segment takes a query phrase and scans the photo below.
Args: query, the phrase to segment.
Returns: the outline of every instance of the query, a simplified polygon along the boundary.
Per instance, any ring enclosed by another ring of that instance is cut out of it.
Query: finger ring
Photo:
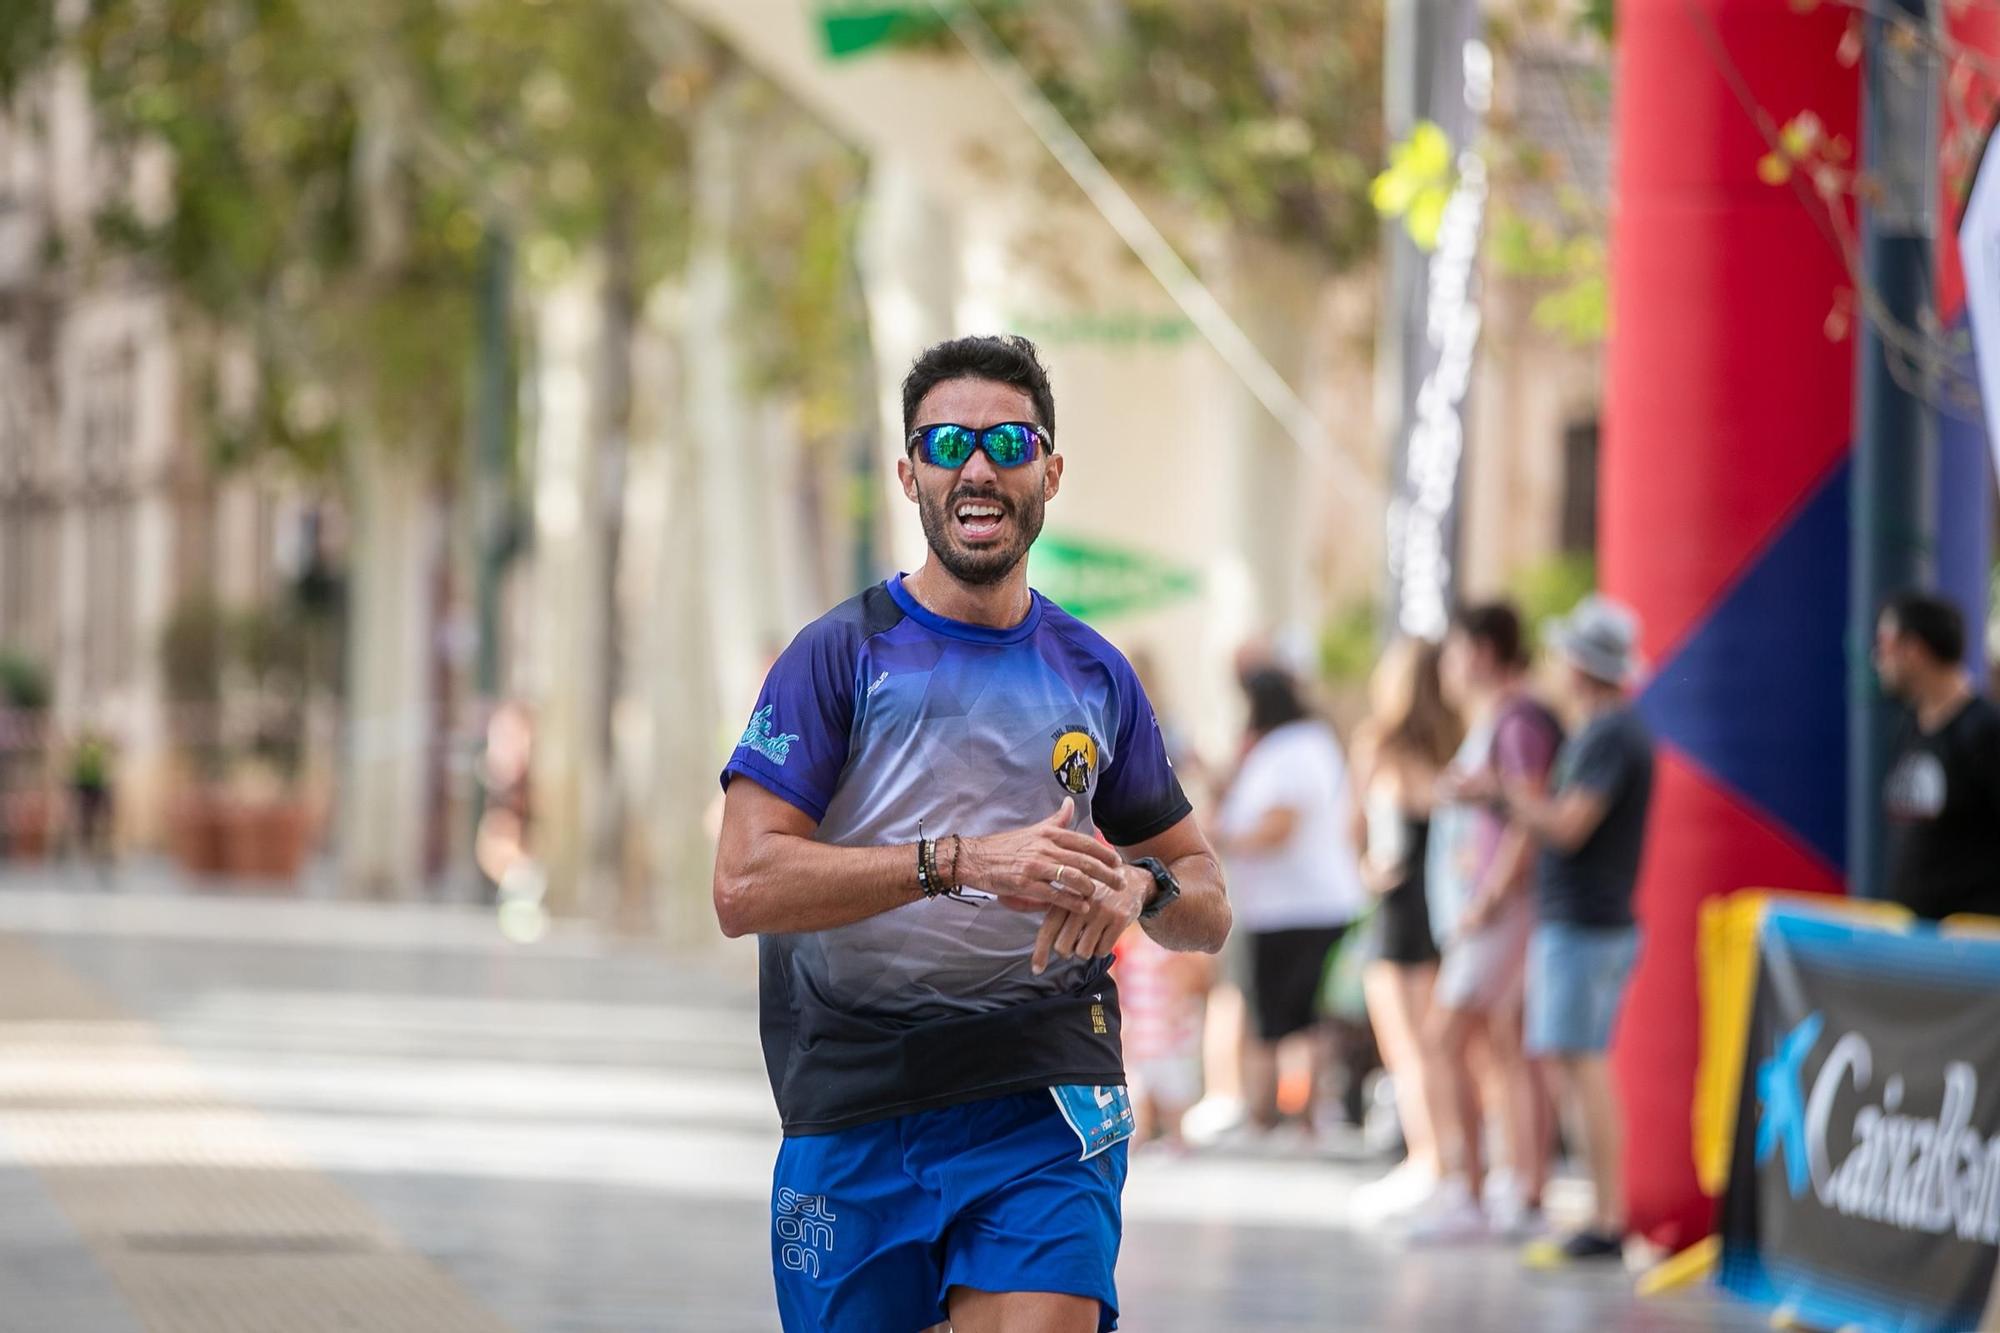
[[[1067,870],[1067,866],[1060,866],[1057,871],[1053,882],[1056,887],[1060,889],[1064,887],[1063,880]]]

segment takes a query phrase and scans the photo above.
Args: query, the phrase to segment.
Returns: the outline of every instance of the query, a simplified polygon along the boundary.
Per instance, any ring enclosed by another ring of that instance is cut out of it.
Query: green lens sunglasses
[[[920,453],[924,460],[934,466],[955,470],[964,466],[976,450],[983,450],[996,467],[1004,469],[1019,467],[1033,460],[1047,444],[1046,434],[1039,426],[1024,422],[1005,422],[980,430],[953,423],[934,424],[912,431],[907,447]]]

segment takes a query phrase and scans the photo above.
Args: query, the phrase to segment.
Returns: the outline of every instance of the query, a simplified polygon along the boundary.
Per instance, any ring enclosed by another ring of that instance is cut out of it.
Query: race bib
[[[1086,1160],[1132,1136],[1135,1128],[1135,1118],[1127,1088],[1116,1085],[1065,1085],[1051,1087],[1051,1092],[1064,1119],[1079,1138],[1082,1148],[1079,1160]]]

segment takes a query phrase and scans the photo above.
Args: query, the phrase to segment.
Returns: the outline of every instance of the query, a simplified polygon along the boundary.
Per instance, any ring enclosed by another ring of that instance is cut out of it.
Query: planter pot
[[[231,876],[249,879],[289,881],[295,879],[304,865],[309,843],[310,823],[305,803],[300,799],[283,798],[279,799],[230,801],[225,808],[222,820],[221,853],[224,872]]]
[[[53,838],[55,819],[55,804],[49,793],[37,789],[8,793],[0,804],[0,815],[5,821],[4,853],[8,858],[18,860],[40,860],[48,855]]]
[[[178,798],[173,808],[168,840],[171,855],[184,871],[193,876],[213,876],[224,872],[223,837],[224,806],[221,799],[204,791]]]

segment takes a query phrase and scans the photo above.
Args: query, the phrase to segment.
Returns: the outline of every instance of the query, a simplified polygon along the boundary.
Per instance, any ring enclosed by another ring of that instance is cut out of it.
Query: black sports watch
[[[1181,887],[1167,866],[1155,857],[1137,858],[1131,863],[1146,870],[1153,877],[1154,887],[1139,915],[1139,919],[1147,921],[1156,917],[1181,896]]]

